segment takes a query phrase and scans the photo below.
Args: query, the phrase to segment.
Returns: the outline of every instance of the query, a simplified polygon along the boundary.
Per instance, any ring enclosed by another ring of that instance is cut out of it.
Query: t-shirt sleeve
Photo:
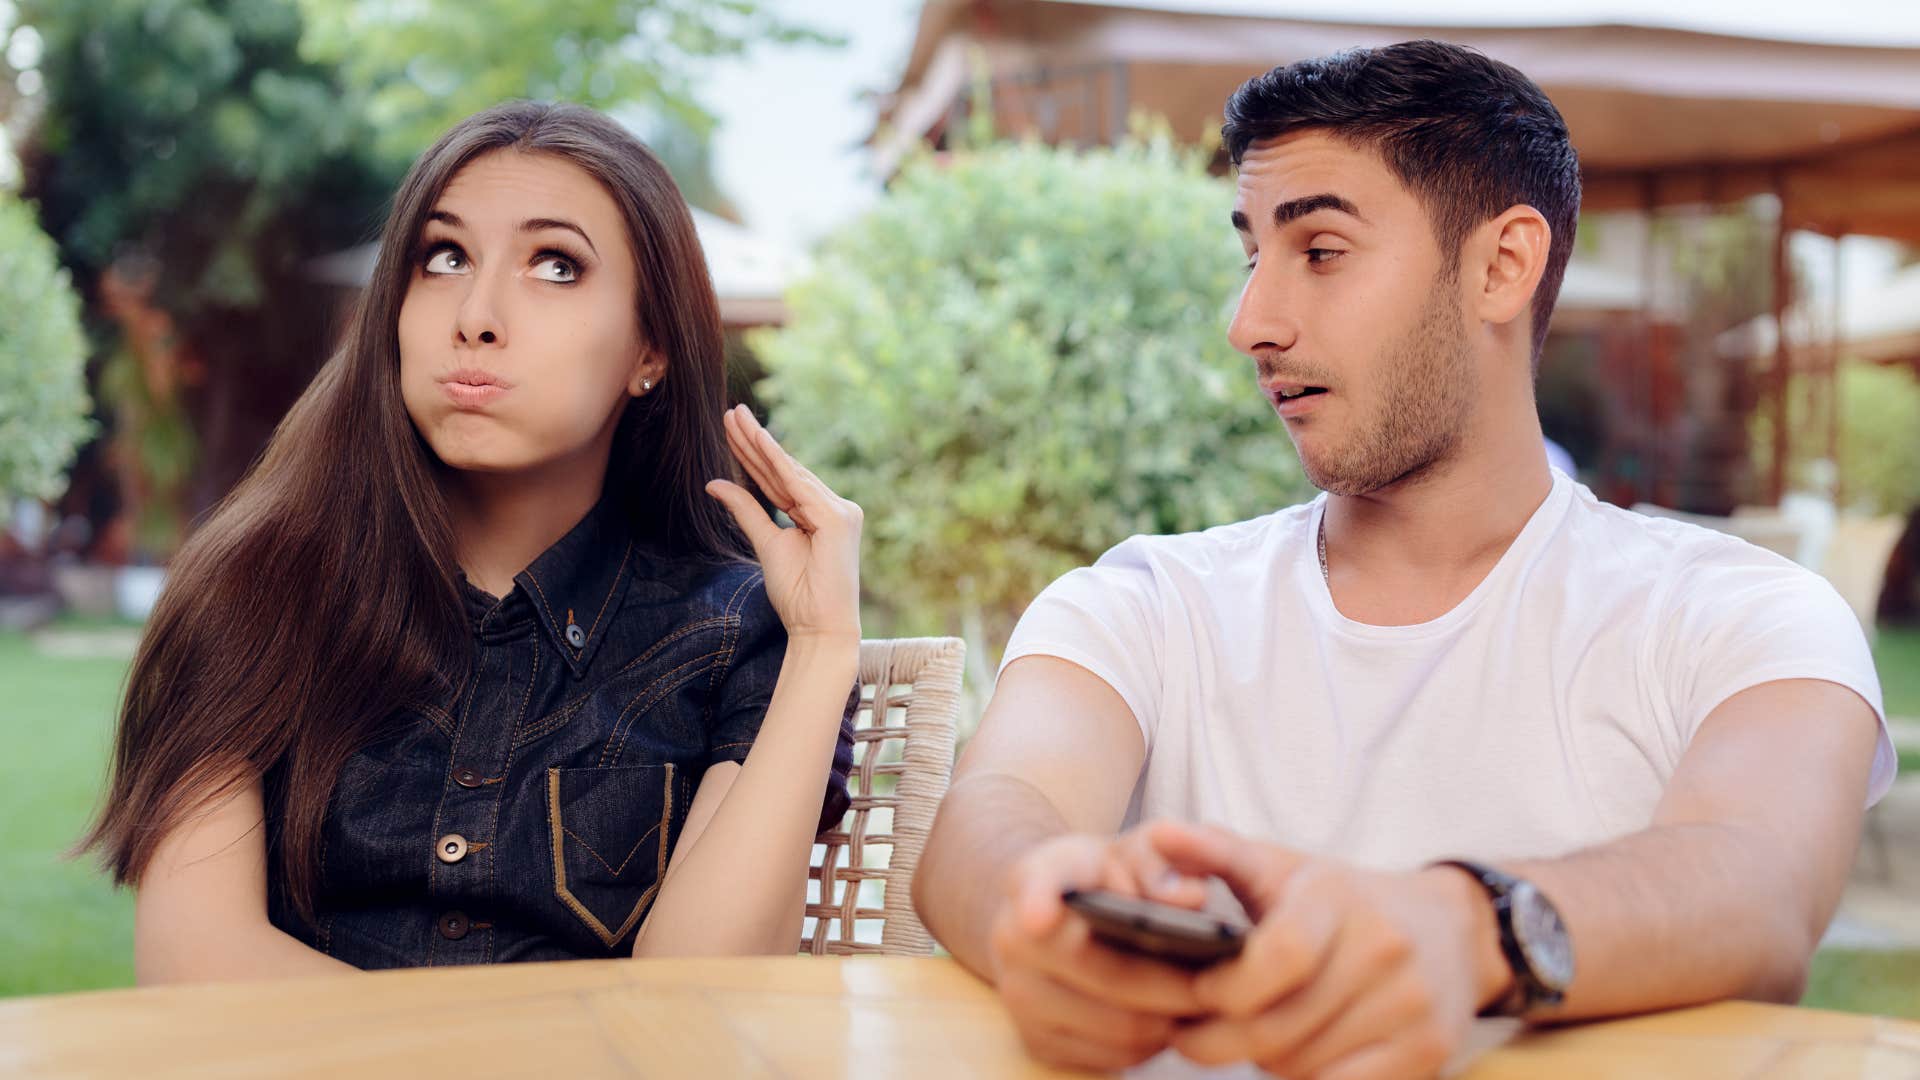
[[[708,737],[708,767],[726,761],[744,763],[763,722],[780,672],[788,639],[784,626],[769,602],[757,569],[750,584],[745,584],[737,602],[739,621],[714,705],[713,720]],[[854,719],[859,703],[859,685],[854,684],[842,713],[837,743],[825,784],[818,833],[836,826],[850,805],[848,781],[853,761]]]
[[[1811,572],[1763,551],[1738,551],[1733,558],[1696,559],[1681,570],[1676,603],[1656,655],[1663,667],[1682,746],[1689,742],[1707,716],[1736,693],[1768,682],[1792,679],[1825,680],[1851,689],[1871,706],[1882,726],[1867,795],[1869,806],[1887,792],[1896,771],[1896,756],[1886,724],[1881,690],[1866,637],[1854,613],[1827,581]]]
[[[1164,627],[1155,575],[1148,558],[1148,537],[1134,537],[1109,550],[1092,566],[1071,571],[1048,586],[1027,609],[1016,626],[1002,660],[1000,671],[1019,658],[1036,655],[1057,657],[1085,668],[1113,688],[1133,713],[1149,749],[1153,745],[1162,693]]]

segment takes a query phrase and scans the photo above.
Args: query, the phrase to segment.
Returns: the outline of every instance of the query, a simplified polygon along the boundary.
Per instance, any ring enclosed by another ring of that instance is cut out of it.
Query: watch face
[[[1531,883],[1521,881],[1514,886],[1509,895],[1513,933],[1535,977],[1548,989],[1563,993],[1571,983],[1574,975],[1574,964],[1570,939],[1557,910]]]

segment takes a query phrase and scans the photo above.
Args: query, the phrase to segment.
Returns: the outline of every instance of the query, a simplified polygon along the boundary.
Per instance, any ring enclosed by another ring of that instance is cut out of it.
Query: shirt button
[[[470,768],[459,768],[454,773],[455,782],[464,788],[479,788],[482,783],[482,778],[478,772]]]
[[[586,639],[586,634],[578,624],[569,622],[565,630],[565,637],[569,644],[577,649],[584,646]]]
[[[437,928],[442,937],[449,940],[458,940],[464,937],[470,928],[470,921],[464,913],[457,911],[453,911],[444,914],[438,919]]]
[[[457,834],[447,834],[438,841],[436,847],[436,854],[443,863],[451,864],[460,861],[468,851],[468,842],[464,837]]]

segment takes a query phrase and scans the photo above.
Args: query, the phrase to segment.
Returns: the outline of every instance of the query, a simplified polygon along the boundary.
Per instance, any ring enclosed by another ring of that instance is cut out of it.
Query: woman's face
[[[431,210],[418,238],[410,282],[398,317],[402,393],[410,418],[442,462],[455,469],[508,474],[579,457],[603,466],[615,425],[628,398],[645,392],[643,379],[658,382],[664,366],[641,339],[636,311],[636,265],[624,221],[612,198],[590,174],[561,157],[497,150],[471,161],[455,175]]]

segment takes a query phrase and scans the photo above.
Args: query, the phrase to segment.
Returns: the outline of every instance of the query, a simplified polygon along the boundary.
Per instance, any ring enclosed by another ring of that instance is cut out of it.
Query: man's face
[[[1334,494],[1360,495],[1418,477],[1448,459],[1468,426],[1477,397],[1478,374],[1467,336],[1456,265],[1440,251],[1425,206],[1403,186],[1375,151],[1339,141],[1322,132],[1305,131],[1255,143],[1243,156],[1232,215],[1251,265],[1229,333],[1233,346],[1256,361],[1260,382],[1285,423],[1311,483]]]

